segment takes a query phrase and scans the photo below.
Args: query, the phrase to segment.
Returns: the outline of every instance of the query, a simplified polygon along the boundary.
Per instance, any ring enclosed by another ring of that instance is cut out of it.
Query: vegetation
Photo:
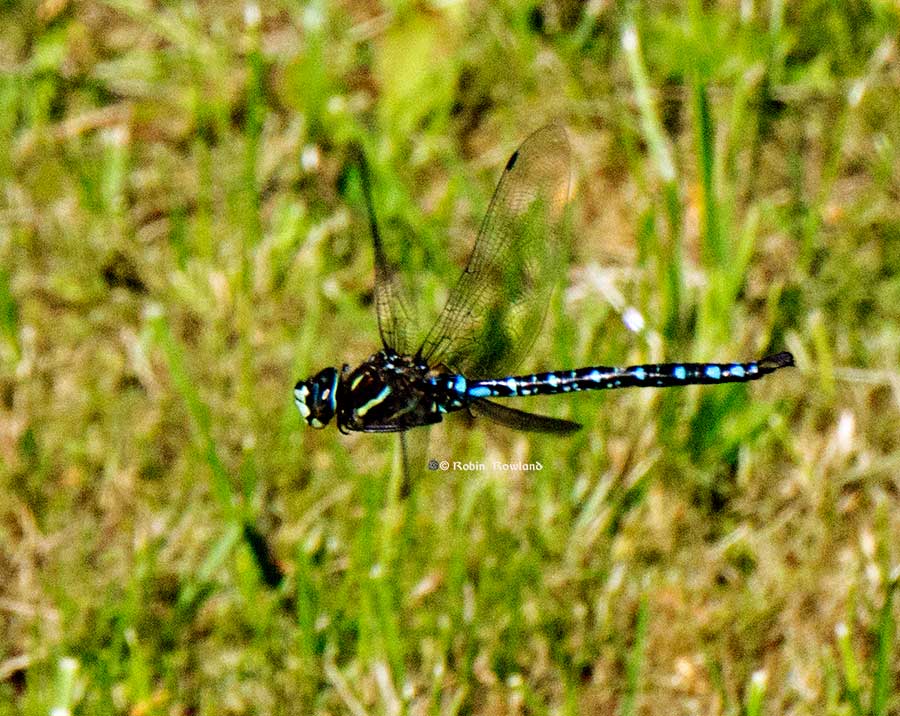
[[[26,0],[0,3],[0,707],[0,714],[776,714],[883,715],[900,711],[896,588],[900,542],[900,8],[889,0],[652,3],[504,2],[267,3]],[[358,143],[367,149],[384,233],[409,242],[403,270],[414,279],[420,328],[436,315],[457,275],[506,157],[533,129],[555,119],[567,126],[573,148],[572,267],[555,296],[526,370],[671,360],[747,360],[786,348],[799,365],[749,385],[611,392],[534,400],[525,407],[585,423],[571,439],[526,435],[459,418],[409,436],[427,458],[485,464],[485,469],[425,470],[403,485],[396,437],[311,430],[301,423],[291,397],[294,382],[329,364],[358,363],[379,346],[372,301],[372,254],[352,152]],[[493,463],[540,463],[541,470],[502,469]]]

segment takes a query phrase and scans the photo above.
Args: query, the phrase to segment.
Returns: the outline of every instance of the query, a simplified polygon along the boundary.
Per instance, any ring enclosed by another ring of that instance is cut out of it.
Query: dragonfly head
[[[336,368],[330,367],[322,370],[310,379],[298,381],[294,388],[294,397],[295,403],[301,415],[309,425],[317,429],[324,428],[335,415],[339,373]]]

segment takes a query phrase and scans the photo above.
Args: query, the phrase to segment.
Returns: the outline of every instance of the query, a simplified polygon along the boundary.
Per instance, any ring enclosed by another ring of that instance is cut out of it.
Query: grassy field
[[[900,548],[900,6],[887,0],[624,2],[239,3],[41,0],[0,5],[0,714],[386,714],[812,714],[874,716],[900,713],[897,586]],[[380,346],[372,301],[372,253],[351,148],[366,146],[385,235],[412,241],[403,269],[414,278],[420,327],[434,319],[459,271],[506,158],[531,131],[554,119],[567,127],[573,151],[571,262],[524,370],[675,360],[746,360],[789,349],[799,365],[749,385],[620,391],[518,401],[517,406],[585,423],[573,438],[534,436],[457,418],[411,436],[428,458],[486,463],[485,470],[422,471],[404,486],[396,437],[315,431],[303,425],[292,402],[293,382],[329,365],[357,364]],[[538,471],[496,469],[492,463],[540,462]]]

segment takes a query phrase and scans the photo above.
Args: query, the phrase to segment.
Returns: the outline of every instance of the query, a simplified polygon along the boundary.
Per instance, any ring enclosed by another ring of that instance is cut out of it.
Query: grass
[[[900,313],[900,12],[889,2],[620,4],[536,3],[151,4],[117,1],[5,3],[0,10],[0,556],[0,714],[400,713],[421,714],[890,714],[900,709],[897,623]],[[394,437],[307,430],[291,402],[293,382],[329,364],[358,363],[379,346],[372,302],[372,254],[351,154],[358,142],[368,148],[380,220],[387,235],[410,243],[404,269],[415,280],[420,329],[436,314],[460,266],[507,155],[536,127],[555,118],[567,126],[573,148],[572,260],[526,369],[654,361],[749,359],[788,348],[800,366],[748,385],[582,395],[536,401],[534,409],[585,423],[573,438],[534,437],[457,419],[411,437],[419,456],[486,464],[486,470],[426,471],[404,487]],[[541,462],[540,471],[498,470],[493,463]]]

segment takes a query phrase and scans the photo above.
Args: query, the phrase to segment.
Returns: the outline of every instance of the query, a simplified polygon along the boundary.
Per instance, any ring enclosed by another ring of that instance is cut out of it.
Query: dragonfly
[[[525,139],[507,161],[463,271],[437,319],[422,342],[413,344],[408,297],[396,262],[389,261],[377,220],[367,164],[360,158],[360,177],[374,251],[375,278],[373,295],[382,347],[358,366],[328,367],[294,385],[294,401],[302,417],[310,427],[322,429],[334,419],[341,433],[356,431],[371,433],[399,432],[440,423],[446,414],[463,411],[520,431],[566,435],[583,427],[577,422],[525,411],[496,401],[511,398],[632,387],[665,387],[754,381],[795,363],[790,352],[780,352],[749,362],[705,363],[659,363],[618,367],[601,365],[517,375],[514,370],[537,338],[554,284],[565,264],[565,210],[569,193],[571,150],[565,130],[556,122],[539,129]]]

